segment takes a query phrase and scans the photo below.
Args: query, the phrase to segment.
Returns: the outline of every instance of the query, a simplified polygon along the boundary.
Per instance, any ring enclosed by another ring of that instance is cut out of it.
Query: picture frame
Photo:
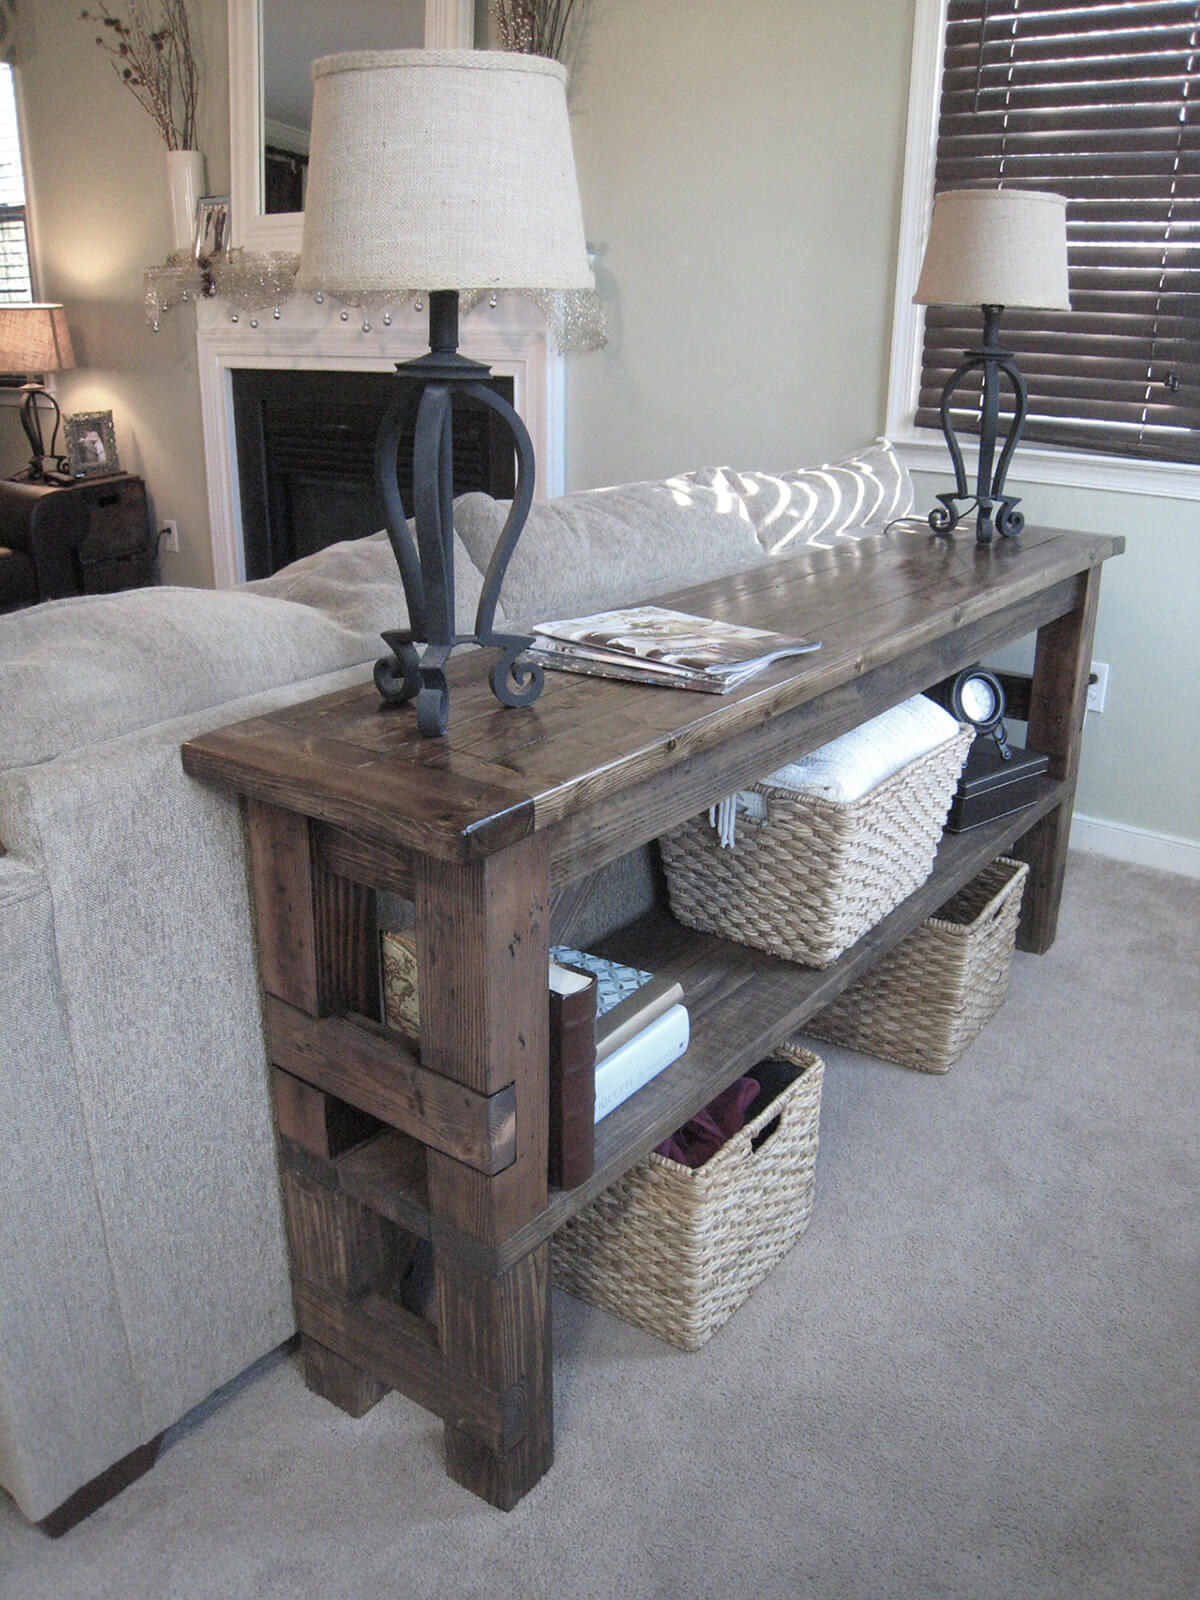
[[[64,435],[68,474],[75,479],[113,475],[121,472],[111,410],[68,415],[64,420]]]
[[[206,262],[229,247],[230,199],[228,195],[201,196],[197,202],[194,241],[194,257],[200,263]]]

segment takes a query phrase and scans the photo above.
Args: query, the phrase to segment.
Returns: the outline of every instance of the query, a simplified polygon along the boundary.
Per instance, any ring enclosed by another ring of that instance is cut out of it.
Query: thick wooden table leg
[[[547,1243],[497,1277],[488,1277],[443,1252],[437,1263],[437,1303],[439,1334],[445,1354],[459,1365],[465,1382],[484,1381],[508,1397],[511,1411],[523,1413],[527,1425],[523,1437],[506,1452],[495,1452],[473,1435],[447,1422],[445,1430],[446,1465],[449,1476],[502,1510],[511,1510],[553,1463],[552,1369],[550,1297],[550,1247]]]
[[[373,898],[368,890],[316,870],[307,819],[251,799],[247,807],[261,974],[267,991],[315,1016],[350,1010],[374,1017],[379,1009]],[[282,1189],[294,1289],[310,1283],[346,1302],[397,1273],[404,1263],[396,1255],[412,1241],[355,1201],[292,1169],[282,1158]],[[278,1069],[272,1074],[278,1135],[323,1161],[331,1160],[372,1126],[372,1119]],[[305,1380],[309,1387],[352,1415],[361,1416],[389,1390],[386,1384],[312,1338],[298,1313]]]
[[[1043,954],[1054,942],[1064,878],[1084,722],[1088,681],[1100,583],[1100,568],[1097,564],[1080,580],[1080,599],[1075,609],[1039,630],[1028,720],[1028,746],[1050,757],[1049,775],[1066,783],[1061,802],[1017,841],[1016,853],[1030,864],[1017,936],[1019,949]]]
[[[425,859],[418,863],[415,883],[424,1065],[485,1094],[515,1085],[517,1153],[513,1164],[491,1178],[432,1150],[427,1160],[435,1261],[438,1334],[441,1350],[464,1392],[479,1384],[500,1392],[507,1410],[524,1417],[521,1437],[499,1451],[449,1422],[446,1427],[447,1471],[458,1481],[500,1508],[510,1509],[551,1465],[553,1454],[549,1246],[543,1245],[505,1272],[494,1274],[461,1249],[439,1248],[439,1230],[494,1247],[541,1213],[546,1202],[548,1100],[547,1075],[548,850],[541,836],[532,836],[479,863],[458,865]]]

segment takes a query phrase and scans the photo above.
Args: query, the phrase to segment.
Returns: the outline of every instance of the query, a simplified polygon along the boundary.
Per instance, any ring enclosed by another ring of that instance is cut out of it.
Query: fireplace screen
[[[239,486],[247,579],[266,577],[294,560],[340,540],[373,534],[385,525],[375,480],[375,438],[383,415],[396,396],[398,380],[392,373],[237,369],[232,376]],[[489,409],[476,403],[456,408],[454,427],[454,493],[482,490],[502,499],[513,496],[516,471],[510,438]],[[400,447],[399,480],[406,511],[411,515],[411,438]],[[512,377],[497,377],[491,385],[512,404]]]

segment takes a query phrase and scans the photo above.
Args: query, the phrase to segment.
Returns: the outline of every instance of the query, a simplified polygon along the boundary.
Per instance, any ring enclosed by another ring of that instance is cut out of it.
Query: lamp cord
[[[980,35],[972,110],[972,115],[978,115],[981,94],[985,44],[990,0],[983,0],[980,22]]]

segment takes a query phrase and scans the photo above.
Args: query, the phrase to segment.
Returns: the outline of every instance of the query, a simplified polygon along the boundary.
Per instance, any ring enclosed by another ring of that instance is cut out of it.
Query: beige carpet
[[[824,1600],[1184,1599],[1200,1595],[1200,982],[1200,883],[1078,855],[1072,858],[1058,944],[1047,958],[1017,956],[1007,1006],[947,1077],[932,1078],[818,1045],[827,1062],[814,1222],[797,1247],[703,1351],[687,1356],[561,1294],[555,1297],[556,1466],[511,1515],[494,1512],[444,1478],[439,1424],[395,1394],[357,1423],[309,1394],[288,1351],[270,1358],[173,1431],[153,1472],[59,1542],[50,1542],[0,1496],[0,1592],[6,1600],[287,1597],[535,1597],[820,1597]]]

